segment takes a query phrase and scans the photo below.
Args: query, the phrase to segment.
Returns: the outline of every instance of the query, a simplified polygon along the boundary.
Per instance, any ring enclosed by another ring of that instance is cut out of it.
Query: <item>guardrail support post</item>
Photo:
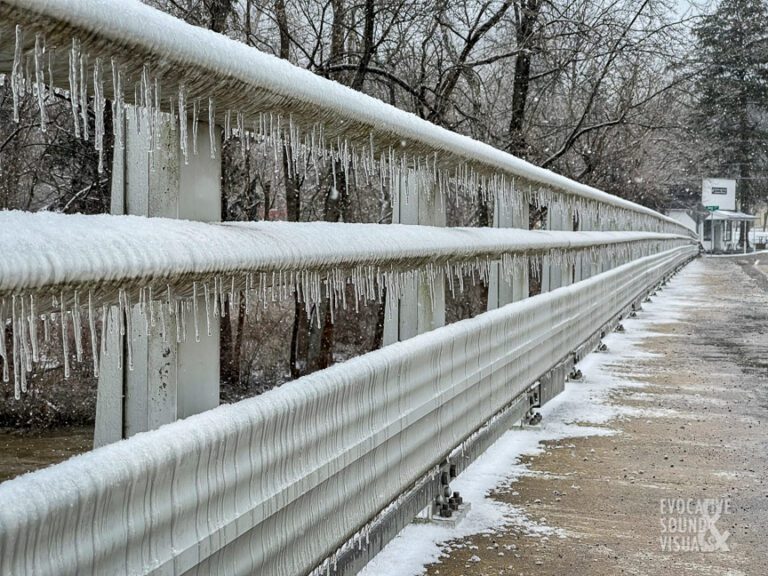
[[[487,309],[491,310],[528,297],[529,283],[529,272],[526,268],[520,275],[512,278],[512,284],[506,281],[501,272],[501,266],[500,262],[493,262],[491,266],[488,290],[488,296]],[[520,212],[514,211],[508,199],[503,196],[497,196],[494,207],[493,218],[493,226],[499,228],[514,228],[529,229],[529,209],[526,203]]]
[[[442,270],[434,281],[433,291],[425,280],[418,287],[404,288],[400,301],[387,303],[388,309],[385,318],[383,344],[386,345],[403,340],[445,325],[445,288]],[[393,224],[413,224],[444,227],[446,223],[445,200],[438,195],[434,189],[424,190],[425,184],[421,182],[418,175],[413,173],[401,176],[397,190],[393,191]]]
[[[545,261],[542,272],[542,292],[549,291],[572,283],[572,267],[564,260],[558,263],[550,260],[548,268]],[[573,218],[570,210],[555,203],[549,206],[547,215],[546,226],[547,230],[569,231],[573,231]]]
[[[102,360],[98,389],[94,446],[101,446],[217,406],[219,402],[219,318],[211,318],[211,337],[205,330],[200,333],[200,342],[196,342],[193,335],[177,345],[174,325],[169,326],[169,333],[166,343],[156,331],[145,332],[145,322],[136,305],[133,312],[133,329],[132,340],[133,370],[129,370],[126,360],[119,366],[114,353]],[[219,157],[211,158],[211,144],[207,124],[198,127],[197,155],[193,155],[190,147],[188,163],[184,162],[180,149],[178,128],[173,129],[169,122],[159,124],[156,133],[158,144],[150,157],[148,143],[148,124],[134,108],[129,108],[126,114],[124,148],[115,148],[112,190],[112,213],[172,218],[211,222],[221,220],[221,163]],[[109,343],[115,350],[128,344],[118,336]],[[110,314],[110,322],[117,322],[118,310],[114,307]]]

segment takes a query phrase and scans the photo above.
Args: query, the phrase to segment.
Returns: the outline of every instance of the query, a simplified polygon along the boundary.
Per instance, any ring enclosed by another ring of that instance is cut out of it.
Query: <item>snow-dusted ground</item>
[[[544,536],[566,538],[567,534],[546,524],[545,520],[527,517],[523,510],[488,497],[494,490],[509,486],[528,471],[520,462],[521,456],[538,454],[544,450],[543,442],[595,435],[615,434],[609,421],[621,417],[640,414],[651,417],[659,412],[613,405],[609,402],[611,392],[623,387],[638,386],[633,380],[612,373],[611,366],[651,355],[641,350],[640,343],[653,336],[653,324],[678,321],[683,315],[685,307],[697,305],[705,296],[699,282],[703,271],[703,263],[696,260],[681,271],[652,302],[645,304],[638,318],[625,321],[626,333],[611,333],[604,339],[609,352],[590,354],[578,365],[586,377],[583,382],[568,383],[564,392],[542,408],[543,422],[537,428],[514,429],[506,433],[459,477],[452,485],[472,506],[468,516],[455,530],[427,524],[411,524],[395,539],[361,572],[362,576],[415,576],[423,573],[426,565],[438,561],[443,552],[452,546],[464,546],[458,540],[471,535],[513,526]]]

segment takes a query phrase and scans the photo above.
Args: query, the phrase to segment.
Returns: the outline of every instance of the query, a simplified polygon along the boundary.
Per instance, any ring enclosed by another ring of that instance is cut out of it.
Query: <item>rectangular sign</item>
[[[702,195],[701,202],[705,207],[715,206],[715,209],[732,210],[736,210],[736,180],[731,179],[713,178],[707,178],[702,181]]]

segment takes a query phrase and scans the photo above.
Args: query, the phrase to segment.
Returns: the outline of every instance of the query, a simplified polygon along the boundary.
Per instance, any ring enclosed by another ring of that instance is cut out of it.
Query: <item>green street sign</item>
[[[705,208],[709,211],[713,212],[714,211],[719,210],[719,206],[706,206]]]

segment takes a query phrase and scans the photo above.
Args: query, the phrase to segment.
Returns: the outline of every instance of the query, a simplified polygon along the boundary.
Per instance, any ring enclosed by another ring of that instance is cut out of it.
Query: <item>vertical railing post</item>
[[[388,301],[385,319],[383,341],[384,345],[403,340],[445,325],[445,283],[442,271],[433,282],[432,290],[426,281],[422,280],[418,286],[404,288],[399,302]],[[428,182],[418,173],[409,172],[400,176],[397,189],[392,195],[393,201],[392,224],[413,224],[444,227],[446,222],[445,200],[438,195],[433,184]]]
[[[561,264],[561,279],[559,286],[567,286],[573,283],[574,271],[574,265],[569,263],[567,256],[566,257]],[[560,225],[559,229],[563,231],[574,231],[573,213],[571,208],[561,208],[560,213]]]
[[[501,272],[501,266],[500,262],[493,262],[491,266],[489,281],[487,309],[491,310],[528,297],[529,283],[529,273],[527,268],[512,278],[511,284],[504,278]],[[526,202],[519,211],[512,208],[512,202],[504,195],[497,195],[494,203],[493,226],[499,228],[519,228],[527,230],[529,226],[529,209]]]
[[[165,342],[157,329],[145,330],[146,324],[136,305],[132,313],[131,347],[133,362],[132,370],[124,353],[122,362],[118,361],[120,347],[126,348],[129,343],[114,330],[109,342],[113,353],[102,359],[98,388],[94,445],[100,446],[217,406],[219,401],[219,318],[210,318],[211,332],[209,337],[205,318],[197,320],[204,327],[198,343],[193,334],[178,338],[172,321]],[[186,164],[181,153],[178,130],[168,122],[159,123],[155,131],[156,145],[150,156],[147,115],[137,113],[137,109],[127,108],[124,130],[124,147],[115,147],[111,213],[215,222],[221,220],[221,162],[218,156],[212,158],[208,125],[201,124],[198,129],[197,156],[190,153]],[[117,325],[119,310],[112,308],[109,321]],[[221,150],[220,142],[216,142],[216,149]],[[220,139],[217,129],[215,139]]]

